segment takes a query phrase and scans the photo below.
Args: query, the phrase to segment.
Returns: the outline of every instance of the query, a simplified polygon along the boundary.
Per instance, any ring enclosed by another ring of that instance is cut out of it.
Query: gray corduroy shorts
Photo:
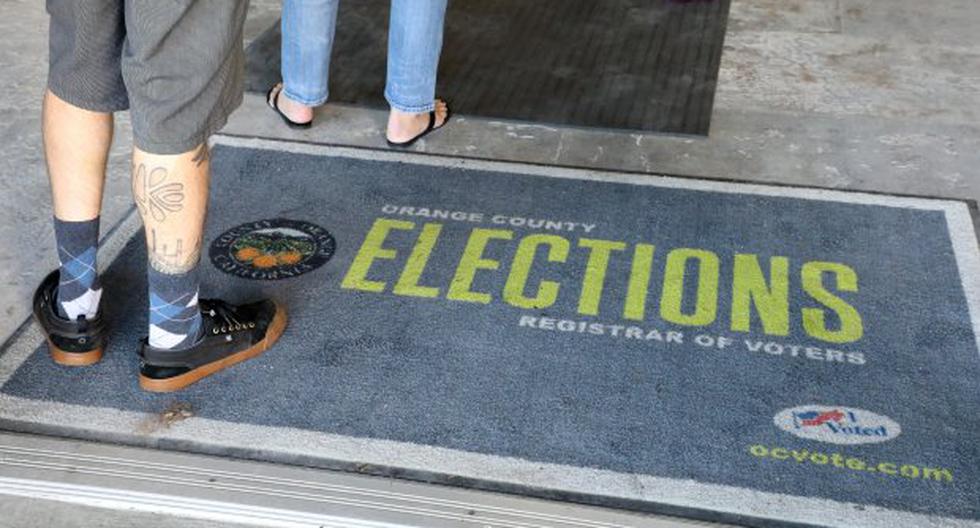
[[[176,154],[192,150],[225,124],[230,113],[241,103],[243,95],[244,61],[242,31],[248,4],[247,0],[47,0],[47,10],[50,15],[48,88],[58,97],[71,104],[90,111],[109,112],[130,109],[135,145],[144,151],[155,154]]]

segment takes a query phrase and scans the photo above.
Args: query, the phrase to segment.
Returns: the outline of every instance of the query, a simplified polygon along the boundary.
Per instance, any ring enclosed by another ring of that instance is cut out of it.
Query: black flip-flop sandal
[[[313,120],[305,122],[297,122],[290,119],[278,106],[278,99],[283,90],[282,83],[277,83],[268,90],[266,97],[267,104],[281,117],[288,127],[295,129],[307,129],[311,128]],[[276,88],[279,88],[274,97],[272,95]]]
[[[443,128],[450,120],[452,113],[448,103],[443,100],[447,106],[447,113],[443,123],[435,127],[436,115],[435,109],[429,112],[429,123],[425,130],[412,138],[404,142],[392,142],[386,138],[387,144],[391,147],[406,148],[412,146],[417,141],[433,131]]]

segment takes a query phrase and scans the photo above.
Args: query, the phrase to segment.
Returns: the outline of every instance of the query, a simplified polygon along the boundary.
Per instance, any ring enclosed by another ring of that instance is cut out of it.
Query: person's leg
[[[262,353],[276,342],[286,327],[286,311],[270,299],[236,305],[216,299],[199,299],[200,280],[198,274],[209,191],[210,156],[207,142],[193,150],[177,154],[154,154],[137,147],[134,151],[133,192],[144,223],[148,253],[149,333],[140,350],[141,357],[139,383],[143,389],[155,392],[170,392],[179,390],[221,370]]]
[[[237,306],[217,299],[198,299],[198,273],[207,207],[210,161],[207,138],[226,123],[228,116],[242,101],[244,84],[244,57],[241,38],[248,2],[205,2],[194,0],[171,0],[166,10],[159,9],[159,0],[126,0],[127,47],[122,60],[122,72],[130,96],[135,147],[133,157],[133,193],[143,219],[148,250],[149,336],[140,346],[140,384],[145,390],[164,392],[178,390],[212,374],[267,350],[285,329],[286,313],[271,299]]]
[[[193,151],[172,155],[156,155],[134,147],[133,156],[133,193],[144,224],[149,263],[148,278],[150,311],[149,316],[149,345],[163,349],[181,349],[194,345],[200,336],[201,318],[198,303],[199,283],[196,270],[200,257],[209,190],[209,161],[207,144],[202,144]]]
[[[47,89],[44,95],[42,105],[42,129],[46,162],[52,190],[53,202],[55,216],[61,220],[78,222],[92,220],[100,214],[105,171],[113,134],[113,113],[89,111],[66,102]]]
[[[442,44],[444,17],[447,5],[447,0],[392,0],[389,31],[387,79],[385,96],[391,107],[387,128],[387,140],[398,143],[410,139],[428,127],[429,111],[436,111],[435,126],[441,126],[449,113],[445,102],[435,100],[437,70]]]
[[[198,299],[199,283],[197,269],[200,258],[208,196],[209,172],[207,137],[222,125],[242,97],[241,25],[245,9],[244,5],[193,2],[186,0],[175,2],[169,10],[161,11],[156,0],[131,0],[126,3],[127,51],[122,57],[122,71],[132,102],[131,114],[134,132],[132,185],[134,197],[144,223],[148,259],[149,345],[162,350],[180,350],[193,346],[200,336],[201,321]]]
[[[120,0],[94,0],[82,3],[65,0],[48,0],[46,5],[49,16],[49,62],[47,86],[42,105],[42,129],[45,156],[52,191],[55,233],[60,266],[56,275],[50,276],[51,284],[37,299],[50,297],[53,313],[47,313],[40,305],[37,312],[47,321],[57,326],[55,319],[87,322],[55,337],[65,360],[64,351],[82,352],[91,347],[98,348],[97,340],[75,340],[65,337],[102,324],[96,318],[101,296],[96,260],[100,213],[106,165],[113,134],[113,112],[127,108],[128,102],[119,67],[119,59],[124,41],[123,10]],[[68,359],[69,364],[86,364],[88,360],[77,362]]]
[[[59,317],[74,320],[81,315],[88,319],[94,318],[98,310],[101,295],[96,262],[100,214],[106,165],[113,134],[113,118],[111,113],[94,112],[69,104],[48,90],[44,96],[42,108],[42,127],[45,155],[52,192],[56,241],[60,265],[59,283],[56,295],[56,307]]]
[[[293,121],[304,123],[312,120],[314,107],[322,105],[327,99],[330,58],[334,39],[339,0],[284,0],[281,21],[282,42],[281,49],[281,73],[283,81],[282,90],[278,100],[278,108]],[[274,89],[272,97],[277,93]]]

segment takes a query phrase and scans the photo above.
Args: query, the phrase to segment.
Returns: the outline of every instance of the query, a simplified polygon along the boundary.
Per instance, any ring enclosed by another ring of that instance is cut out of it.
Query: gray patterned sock
[[[75,321],[80,315],[90,319],[97,314],[102,291],[98,279],[96,259],[99,229],[99,217],[92,220],[77,222],[54,219],[54,226],[60,264],[60,278],[55,303],[59,316]]]
[[[188,273],[180,274],[164,274],[148,266],[149,301],[149,343],[153,348],[178,350],[188,348],[198,341],[202,324],[198,301],[199,278],[196,267]]]

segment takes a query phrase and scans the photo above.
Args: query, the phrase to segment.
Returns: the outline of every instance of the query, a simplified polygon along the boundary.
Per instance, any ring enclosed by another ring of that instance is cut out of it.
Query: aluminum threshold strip
[[[631,527],[670,528],[716,527],[720,525],[434,485],[332,471],[314,469],[30,435],[0,432],[0,494],[76,503],[117,510],[131,510],[268,527],[369,528],[419,527],[434,528],[608,528]]]

